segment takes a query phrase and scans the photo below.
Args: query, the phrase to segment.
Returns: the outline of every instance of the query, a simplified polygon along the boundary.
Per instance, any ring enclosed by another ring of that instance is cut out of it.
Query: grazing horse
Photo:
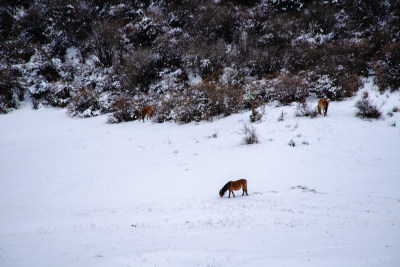
[[[225,192],[229,190],[229,199],[232,192],[233,196],[234,198],[235,196],[233,190],[237,191],[241,189],[243,189],[242,197],[243,196],[245,192],[247,196],[248,195],[247,190],[247,180],[243,179],[239,179],[241,180],[234,181],[230,181],[220,190],[219,194],[221,198],[224,196]]]
[[[141,116],[143,120],[143,123],[146,116],[147,116],[147,119],[151,118],[149,119],[151,119],[153,112],[152,108],[149,106],[145,106],[141,111]]]
[[[326,116],[327,114],[329,103],[329,101],[325,99],[320,99],[318,103],[318,112],[321,116],[321,109],[322,109],[324,113],[323,115]]]

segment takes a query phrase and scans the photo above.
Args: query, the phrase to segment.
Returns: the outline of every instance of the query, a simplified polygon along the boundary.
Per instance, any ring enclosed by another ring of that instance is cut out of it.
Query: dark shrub
[[[280,101],[280,103],[286,105],[296,101],[303,101],[307,96],[308,98],[309,93],[308,89],[302,78],[296,76],[288,75],[283,75],[279,76],[276,86],[276,94],[275,99]]]
[[[45,95],[45,98],[50,105],[57,107],[62,107],[62,108],[66,107],[69,103],[71,99],[71,90],[69,87],[65,87],[57,91],[52,91]],[[35,100],[38,101],[38,99]]]
[[[128,95],[124,95],[116,98],[112,104],[112,110],[113,114],[109,117],[108,122],[111,123],[116,123],[132,121],[139,119],[140,115],[140,112],[139,114],[141,104],[140,104],[131,97],[127,96]]]
[[[132,53],[127,54],[119,71],[122,78],[122,88],[132,94],[139,93],[136,91],[147,93],[149,89],[149,85],[155,81],[158,77],[159,73],[159,69],[156,68],[156,62],[154,59],[153,52],[148,48],[139,48]]]
[[[121,29],[121,23],[118,21],[108,21],[110,22],[105,22],[94,25],[93,30],[93,34],[91,37],[91,42],[93,46],[93,52],[98,58],[101,64],[106,68],[120,64],[123,52],[123,47]]]
[[[145,17],[140,21],[132,25],[128,25],[128,27],[126,27],[126,31],[127,37],[135,46],[143,47],[150,46],[152,43],[156,38],[160,31],[160,25],[154,21],[154,18]]]
[[[21,86],[18,81],[20,74],[18,70],[14,69],[9,66],[5,66],[5,68],[0,68],[0,113],[8,113],[11,109],[19,107],[19,101],[22,101],[24,97],[24,92]]]
[[[358,110],[356,114],[356,116],[364,119],[378,119],[382,116],[381,112],[377,106],[371,103],[371,102],[368,98],[364,98],[361,100],[357,101],[355,106]]]
[[[362,83],[358,75],[346,73],[341,75],[337,75],[336,79],[334,81],[337,88],[334,92],[334,93],[329,96],[327,96],[333,100],[337,99],[338,100],[348,97],[352,97],[358,90],[362,85]]]
[[[375,66],[376,77],[374,81],[378,86],[380,91],[383,92],[388,89],[393,92],[399,90],[400,86],[400,42],[393,42],[382,49],[383,60],[376,63]]]
[[[61,78],[61,77],[54,66],[52,64],[48,63],[44,65],[43,65],[39,71],[38,74],[44,76],[48,82],[54,82]]]
[[[177,97],[182,100],[174,105],[174,113],[177,115],[176,120],[186,123],[192,121],[211,120],[213,116],[224,115],[222,116],[227,116],[238,111],[242,107],[243,103],[242,90],[222,83],[204,82],[189,88],[183,92],[183,95]]]
[[[46,9],[41,7],[37,5],[32,5],[27,11],[21,19],[19,26],[20,26],[21,33],[24,39],[36,43],[44,44],[44,43],[48,42],[48,38],[45,34],[45,31],[48,26],[48,23],[46,17]]]
[[[318,63],[321,58],[321,50],[314,45],[307,42],[297,42],[286,49],[284,57],[285,63],[285,68],[292,72],[297,72],[303,70],[305,70]]]

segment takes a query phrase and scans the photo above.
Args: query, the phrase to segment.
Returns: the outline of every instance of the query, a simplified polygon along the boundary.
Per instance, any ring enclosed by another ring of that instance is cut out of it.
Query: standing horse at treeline
[[[229,190],[229,199],[232,192],[233,196],[234,198],[235,196],[235,195],[233,191],[237,191],[241,189],[243,189],[242,197],[243,196],[245,192],[247,196],[248,195],[247,190],[247,180],[243,179],[239,179],[241,180],[234,181],[230,181],[220,190],[219,194],[221,198],[224,196],[225,192]]]
[[[151,118],[153,114],[153,111],[151,107],[149,106],[145,106],[141,111],[141,115],[140,113],[142,120],[143,118],[143,122],[144,122],[146,115],[147,117],[147,119]]]
[[[328,107],[329,105],[329,101],[325,99],[320,99],[318,103],[317,110],[318,108],[318,112],[321,116],[321,109],[323,112],[323,116],[327,116]]]

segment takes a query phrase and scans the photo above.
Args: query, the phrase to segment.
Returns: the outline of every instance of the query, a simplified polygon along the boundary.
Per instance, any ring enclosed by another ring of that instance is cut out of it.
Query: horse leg
[[[230,199],[231,192],[229,189],[229,197]]]
[[[235,197],[235,195],[233,191],[232,192],[233,197]]]

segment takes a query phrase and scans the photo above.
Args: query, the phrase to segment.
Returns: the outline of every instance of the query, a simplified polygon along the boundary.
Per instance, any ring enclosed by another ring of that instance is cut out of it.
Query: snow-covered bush
[[[81,87],[79,91],[72,99],[70,104],[68,108],[69,113],[73,116],[84,117],[90,117],[99,115],[101,111],[101,106],[98,92],[93,89],[86,89]]]
[[[238,100],[245,99],[244,105],[230,104],[235,108],[250,108],[250,101],[263,101],[278,100],[283,104],[301,100],[310,93],[336,101],[355,94],[360,85],[358,77],[368,76],[373,65],[376,75],[375,82],[381,90],[399,90],[398,43],[400,29],[398,4],[394,1],[328,1],[285,0],[273,1],[212,0],[196,1],[104,1],[58,0],[52,1],[22,0],[18,1],[7,1],[0,9],[0,63],[19,70],[21,78],[16,81],[19,88],[30,93],[37,106],[44,105],[66,106],[77,95],[80,87],[95,85],[101,112],[111,111],[111,98],[117,95],[143,96],[150,99],[160,98],[157,104],[161,111],[158,117],[159,121],[171,120],[184,121],[208,119],[216,114],[226,115],[231,113],[222,102],[232,102],[229,96],[222,101],[207,90],[191,88],[200,82],[246,90]],[[86,116],[98,112],[87,112]],[[182,105],[189,107],[183,111]]]
[[[139,22],[138,20],[135,24],[131,23],[126,26],[126,35],[130,42],[139,47],[143,47],[150,46],[159,33],[160,29],[159,25],[154,17],[143,16]]]
[[[215,116],[224,115],[222,116],[227,116],[240,110],[243,106],[243,93],[241,89],[221,83],[209,82],[203,82],[196,85],[189,87],[182,91],[177,91],[164,96],[158,108],[158,111],[155,120],[161,122],[172,120],[183,123],[187,123],[193,121],[210,120]]]

